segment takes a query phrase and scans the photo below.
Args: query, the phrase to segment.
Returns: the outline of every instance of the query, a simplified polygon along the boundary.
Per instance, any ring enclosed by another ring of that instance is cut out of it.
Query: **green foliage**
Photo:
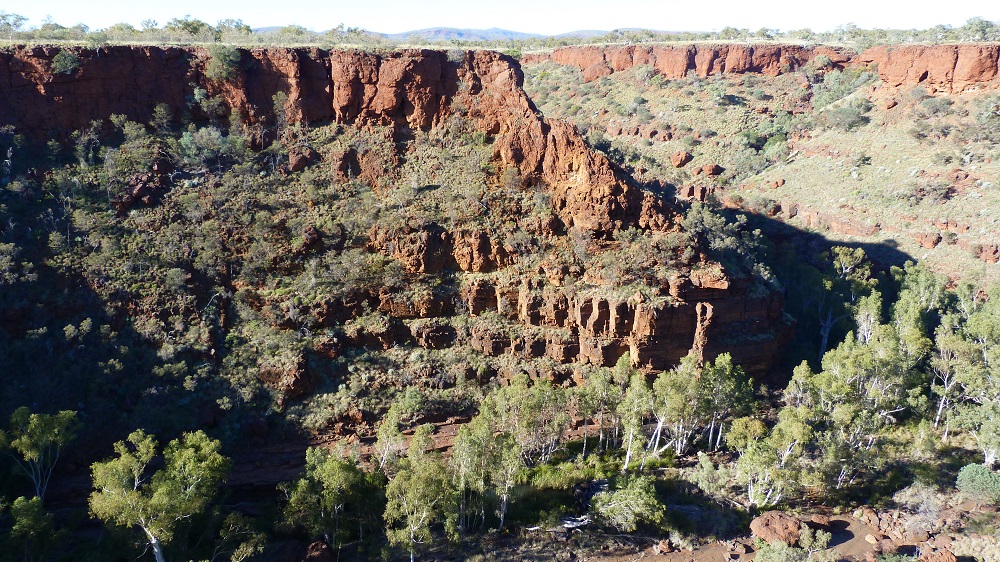
[[[195,39],[205,39],[214,36],[215,31],[211,25],[203,21],[192,18],[189,14],[182,18],[174,18],[168,21],[164,28],[168,31],[175,31],[182,32]]]
[[[70,75],[75,74],[80,66],[80,57],[74,52],[65,50],[61,50],[53,57],[52,64],[52,70],[57,73]]]
[[[651,478],[643,476],[627,477],[613,491],[603,492],[594,496],[591,503],[591,510],[598,520],[622,532],[633,532],[641,525],[657,525],[664,519],[665,507],[658,498]]]
[[[699,461],[694,469],[693,469],[689,478],[697,487],[710,496],[716,496],[725,490],[728,486],[731,475],[729,470],[723,466],[716,467],[709,456],[705,452],[699,451],[697,456]]]
[[[241,56],[240,52],[236,49],[226,45],[214,44],[207,47],[209,58],[206,64],[205,71],[206,77],[216,82],[225,82],[233,77],[238,67]]]
[[[485,397],[480,407],[480,415],[489,420],[494,431],[509,433],[521,449],[526,464],[530,466],[548,461],[561,445],[563,434],[569,426],[570,418],[566,411],[567,396],[564,389],[552,386],[549,382],[540,379],[529,385],[529,378],[522,373],[513,378],[507,386],[502,386]]]
[[[55,466],[66,445],[74,439],[79,428],[76,412],[68,410],[61,411],[55,414],[45,414],[33,413],[26,407],[20,407],[11,415],[9,431],[4,432],[0,431],[0,450],[9,448],[14,451],[11,455],[23,471],[31,480],[34,486],[35,496],[43,500]]]
[[[513,489],[525,479],[527,471],[522,448],[508,431],[495,436],[489,417],[481,414],[459,429],[452,451],[450,462],[455,488],[459,495],[459,527],[464,530],[470,530],[485,524],[486,506],[491,504],[495,505],[499,528],[503,528]]]
[[[290,525],[302,527],[313,537],[322,537],[327,544],[337,549],[347,540],[364,535],[361,530],[372,525],[371,515],[381,513],[383,506],[379,505],[382,492],[374,483],[371,476],[360,469],[356,463],[321,448],[311,447],[306,452],[305,475],[294,483],[282,486],[289,500],[284,510],[285,521]]]
[[[766,255],[767,248],[760,230],[748,230],[746,217],[739,213],[734,221],[729,221],[721,214],[714,211],[707,205],[695,201],[687,212],[681,222],[684,229],[701,247],[708,249],[711,256],[719,261],[726,267],[729,274],[750,274],[760,286],[777,287],[777,281],[762,256]]]
[[[873,80],[877,77],[875,73],[861,69],[832,70],[825,74],[822,83],[814,86],[813,107],[818,110],[846,97],[853,93]]]
[[[815,531],[804,524],[800,530],[799,547],[794,547],[779,541],[764,544],[756,550],[755,560],[759,559],[765,562],[835,562],[838,558],[838,552],[827,549],[832,536],[828,531]]]
[[[866,114],[872,107],[871,103],[861,97],[860,101],[856,100],[848,104],[829,109],[824,114],[828,125],[832,127],[848,131],[858,128],[868,123],[869,119]]]
[[[11,43],[13,40],[13,34],[22,28],[23,24],[29,20],[24,16],[17,14],[9,13],[5,11],[0,11],[0,35],[5,35]]]
[[[185,433],[181,439],[172,440],[163,451],[164,467],[149,476],[148,469],[157,452],[157,440],[137,429],[129,435],[127,440],[115,443],[116,458],[96,463],[91,466],[95,491],[90,495],[89,504],[92,515],[109,523],[128,528],[137,528],[143,532],[158,561],[163,562],[163,546],[170,542],[179,524],[205,511],[228,472],[231,461],[219,452],[220,442],[210,439],[204,432]]]
[[[419,436],[415,435],[407,457],[401,462],[399,471],[389,482],[385,492],[387,501],[384,516],[387,537],[391,545],[408,549],[412,560],[418,547],[433,540],[432,528],[442,524],[447,535],[453,538],[456,528],[455,493],[443,464],[436,455],[424,453]]]
[[[679,456],[687,452],[695,436],[707,428],[706,448],[715,449],[721,444],[725,423],[732,417],[744,413],[752,396],[749,380],[741,368],[733,363],[730,354],[724,353],[711,362],[699,367],[695,356],[691,354],[682,359],[681,364],[674,368],[660,373],[654,383],[653,388],[654,401],[653,412],[657,420],[657,426],[650,441],[653,451],[660,451],[661,430],[667,434],[667,446],[672,446],[675,454]]]
[[[1000,474],[986,466],[981,464],[970,464],[963,467],[959,472],[956,482],[956,488],[960,491],[973,496],[985,498],[995,503],[1000,503]]]
[[[0,552],[0,560],[7,560],[6,555],[10,556],[9,560],[40,561],[49,560],[66,538],[66,530],[56,530],[53,516],[44,509],[41,498],[36,496],[32,498],[20,497],[14,500],[10,507],[12,522],[4,554]]]
[[[755,559],[761,562],[805,562],[808,558],[808,552],[801,548],[791,546],[783,542],[775,541],[776,542],[766,543],[756,550]]]

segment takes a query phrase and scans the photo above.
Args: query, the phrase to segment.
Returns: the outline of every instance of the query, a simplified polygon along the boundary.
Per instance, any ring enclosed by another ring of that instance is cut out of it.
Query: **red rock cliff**
[[[589,81],[640,65],[650,65],[667,78],[678,79],[693,71],[703,77],[711,75],[753,73],[775,76],[797,70],[819,55],[827,56],[836,67],[876,65],[882,82],[893,87],[924,85],[935,92],[958,93],[977,89],[996,88],[1000,85],[1000,44],[882,46],[874,47],[859,54],[845,49],[822,46],[808,47],[793,45],[732,45],[569,47],[556,49],[550,54],[527,55],[524,60],[526,65],[548,60],[580,68],[584,73],[584,80]]]
[[[218,96],[247,124],[265,123],[272,118],[274,94],[287,93],[286,113],[290,119],[306,122],[332,121],[360,126],[388,126],[401,137],[414,130],[428,130],[444,123],[461,108],[479,129],[493,137],[494,157],[500,166],[517,166],[525,178],[543,184],[550,192],[553,209],[565,227],[580,227],[600,238],[628,225],[660,231],[676,228],[676,210],[633,185],[603,155],[590,148],[571,124],[543,119],[522,89],[523,75],[514,59],[490,51],[467,52],[456,58],[434,50],[408,50],[382,54],[311,49],[255,49],[241,52],[239,71],[226,83],[216,83],[205,77],[205,51],[193,48],[125,47],[77,50],[82,64],[74,75],[53,74],[51,63],[59,48],[36,47],[0,52],[0,121],[35,139],[62,138],[96,120],[119,114],[147,123],[158,103],[181,109],[198,86]],[[485,331],[473,334],[472,344],[486,353],[515,353],[610,365],[626,352],[636,365],[665,369],[690,350],[711,356],[727,350],[754,372],[765,371],[774,360],[785,329],[779,296],[751,297],[747,287],[733,287],[723,275],[721,282],[682,278],[670,287],[671,298],[653,305],[633,298],[621,301],[563,293],[557,286],[471,284],[466,305],[473,315],[489,309],[525,325],[554,328],[554,332],[537,341],[511,341]],[[479,272],[506,267],[510,258],[485,232],[372,232],[372,249],[392,253],[414,271],[435,272],[451,256],[461,270]],[[615,50],[616,69],[654,55],[663,69],[679,56],[674,72],[679,74],[689,58],[700,68],[773,68],[796,53],[758,54],[721,51],[709,57],[697,51]],[[375,294],[362,296],[394,316],[410,318],[441,315],[441,303],[404,303],[410,308],[397,310],[394,300]],[[413,335],[418,342],[439,346],[448,338],[428,328]],[[318,315],[350,318],[351,303],[329,303],[330,309]],[[379,340],[383,346],[407,335],[393,333]]]
[[[502,166],[517,166],[525,178],[546,183],[552,190],[554,205],[567,226],[576,226],[606,234],[628,223],[663,228],[670,225],[670,215],[641,215],[656,203],[628,184],[604,156],[590,149],[571,125],[544,120],[521,89],[523,74],[511,58],[489,51],[468,52],[459,60],[450,60],[443,51],[405,50],[385,54],[311,49],[255,49],[241,52],[240,70],[228,83],[215,83],[204,76],[206,52],[198,48],[112,47],[97,50],[79,49],[82,64],[74,75],[54,74],[51,65],[59,47],[32,47],[0,53],[0,124],[16,126],[17,131],[37,140],[62,139],[96,119],[106,119],[113,114],[123,114],[141,123],[150,121],[154,107],[163,102],[176,110],[183,107],[196,86],[222,98],[246,123],[264,122],[272,111],[274,93],[283,92],[288,96],[286,111],[292,120],[311,122],[331,120],[360,125],[392,125],[399,133],[409,129],[428,130],[452,115],[455,102],[460,101],[482,129],[495,138],[495,156]]]

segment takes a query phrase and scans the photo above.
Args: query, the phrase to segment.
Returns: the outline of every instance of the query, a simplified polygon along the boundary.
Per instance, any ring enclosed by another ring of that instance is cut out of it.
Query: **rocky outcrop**
[[[876,47],[866,50],[854,59],[854,64],[876,64],[882,82],[895,87],[923,85],[933,92],[958,93],[969,90],[997,86],[996,79],[1000,70],[1000,45],[955,45]]]
[[[894,87],[907,87],[923,85],[933,92],[958,93],[971,90],[1000,87],[1000,44],[876,46],[858,54],[845,49],[823,46],[810,47],[795,45],[700,45],[656,46],[568,47],[556,49],[550,54],[530,55],[524,59],[525,65],[551,60],[559,64],[575,66],[583,71],[584,81],[590,81],[640,65],[650,65],[666,78],[679,79],[693,71],[702,77],[714,75],[751,73],[776,76],[798,70],[821,55],[828,58],[833,68],[853,66],[876,67],[882,83]]]
[[[258,359],[258,377],[267,384],[279,392],[283,399],[300,397],[312,391],[316,382],[315,378],[307,369],[304,356],[300,353],[285,350],[274,355],[264,354]]]
[[[795,45],[700,45],[646,46],[642,45],[603,47],[592,46],[558,48],[548,55],[532,55],[524,61],[527,65],[549,59],[559,64],[575,66],[584,71],[584,80],[589,81],[641,65],[651,65],[657,72],[670,79],[684,78],[691,70],[703,77],[712,75],[753,73],[776,76],[797,70],[819,55],[826,55],[834,66],[842,65],[851,60],[850,55],[839,48],[823,47],[812,48]]]
[[[801,522],[796,518],[779,511],[768,511],[755,518],[749,525],[754,536],[768,542],[783,542],[792,546],[798,542],[801,530]]]
[[[208,53],[200,48],[118,47],[76,49],[82,63],[74,76],[52,73],[51,62],[59,47],[14,48],[0,54],[0,124],[8,124],[35,141],[67,137],[74,131],[113,114],[148,123],[158,103],[184,109],[195,88],[204,88],[251,130],[273,126],[275,94],[285,94],[284,118],[301,122],[333,121],[368,130],[379,141],[374,149],[349,148],[323,155],[301,151],[288,161],[295,170],[322,160],[336,179],[364,181],[379,193],[393,187],[392,171],[399,166],[393,143],[441,126],[455,118],[465,119],[490,139],[495,169],[517,168],[524,183],[547,192],[554,216],[544,219],[524,217],[523,229],[547,238],[574,228],[596,241],[609,240],[617,230],[630,227],[662,232],[677,229],[677,211],[662,197],[637,187],[603,155],[593,150],[571,124],[543,119],[522,89],[523,75],[514,59],[488,50],[456,54],[422,49],[377,53],[312,49],[241,49],[238,68],[227,82],[215,82],[204,75]],[[785,335],[780,295],[752,296],[746,283],[733,281],[710,263],[683,264],[676,278],[655,297],[617,294],[597,281],[591,290],[580,291],[585,272],[541,265],[536,277],[507,275],[502,271],[516,261],[515,250],[487,231],[420,220],[393,222],[387,219],[367,232],[367,249],[394,257],[411,276],[456,272],[466,275],[461,295],[407,295],[382,287],[313,303],[309,308],[320,326],[343,328],[343,344],[386,349],[406,342],[435,349],[463,342],[489,355],[508,354],[611,366],[626,353],[637,367],[664,370],[692,351],[707,359],[727,350],[751,373],[769,368]],[[771,72],[782,60],[799,56],[793,51],[686,51],[656,47],[644,55],[641,48],[614,52],[610,58],[598,49],[587,55],[614,71],[654,56],[662,69],[687,56],[705,70],[745,68]],[[307,392],[313,382],[301,358],[284,358],[281,362],[260,365],[260,378],[292,396]],[[344,246],[343,227],[326,239],[316,231],[302,231],[303,252],[319,245]],[[474,318],[469,330],[457,330],[442,319],[460,308]],[[137,184],[129,204],[155,195],[155,189]],[[660,138],[667,132],[649,128],[642,135]],[[722,172],[716,165],[700,169],[708,176]],[[706,271],[689,273],[692,264]]]
[[[633,365],[654,371],[669,368],[690,352],[708,361],[724,352],[731,352],[735,361],[752,373],[764,373],[773,365],[775,353],[789,336],[789,327],[782,321],[782,299],[775,294],[753,297],[744,283],[733,282],[720,272],[710,273],[693,273],[662,289],[663,296],[651,299],[639,293],[620,296],[605,295],[601,290],[579,293],[541,278],[504,281],[479,277],[472,279],[462,291],[462,302],[471,315],[485,319],[473,323],[472,346],[488,355],[516,354],[532,358],[547,357],[562,363],[578,362],[610,367],[626,354]]]

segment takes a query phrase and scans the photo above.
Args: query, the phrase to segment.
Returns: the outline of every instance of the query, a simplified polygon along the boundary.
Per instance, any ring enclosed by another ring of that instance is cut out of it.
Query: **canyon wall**
[[[197,48],[125,46],[77,50],[81,59],[80,69],[69,75],[52,72],[52,59],[61,49],[54,47],[21,48],[0,53],[0,125],[13,125],[18,132],[34,140],[65,139],[94,120],[120,113],[137,122],[150,122],[155,107],[162,103],[181,113],[187,106],[197,86],[217,96],[249,126],[273,119],[273,96],[279,92],[287,93],[286,114],[290,120],[304,122],[333,121],[350,124],[392,126],[400,137],[410,130],[428,130],[443,123],[460,102],[479,128],[494,138],[495,157],[502,166],[517,166],[526,180],[546,183],[552,190],[553,204],[566,224],[605,234],[630,223],[666,229],[671,224],[669,214],[647,212],[659,203],[628,184],[605,157],[590,149],[571,125],[544,120],[521,89],[523,74],[511,58],[489,51],[466,52],[460,60],[450,60],[443,51],[405,50],[382,54],[311,49],[254,49],[241,52],[240,68],[231,79],[220,83],[205,77],[206,50]]]
[[[72,75],[53,72],[52,61],[59,47],[14,48],[0,54],[0,125],[9,125],[36,142],[65,138],[96,120],[120,114],[139,122],[150,122],[157,104],[166,104],[178,113],[186,111],[197,87],[220,99],[247,127],[274,123],[273,97],[280,92],[288,95],[284,110],[290,120],[311,123],[336,122],[362,127],[388,127],[397,139],[406,139],[415,131],[430,131],[459,113],[492,138],[493,158],[499,169],[515,165],[527,181],[545,187],[560,224],[545,227],[555,237],[573,227],[590,232],[595,240],[608,240],[619,228],[634,227],[661,232],[679,229],[676,210],[656,196],[637,187],[603,155],[591,149],[572,125],[543,118],[522,89],[523,75],[514,59],[489,51],[464,52],[459,56],[431,50],[408,50],[386,53],[273,48],[240,51],[239,67],[227,81],[213,81],[206,76],[207,51],[198,48],[125,46],[75,50],[82,64]],[[481,324],[471,335],[471,345],[487,354],[515,354],[608,365],[627,353],[635,365],[664,370],[691,350],[709,358],[728,350],[752,372],[763,373],[772,365],[789,328],[782,318],[780,294],[751,295],[750,288],[719,271],[713,276],[681,274],[654,304],[638,296],[622,298],[567,291],[560,284],[516,279],[503,282],[472,277],[465,283],[464,306],[473,317],[491,311],[526,328],[514,337]],[[447,266],[474,275],[502,270],[513,260],[487,232],[373,232],[369,249],[395,256],[412,272],[433,273]],[[323,321],[343,324],[370,306],[399,319],[432,319],[453,313],[448,302],[401,303],[391,295],[372,293],[325,304],[316,313]],[[436,348],[449,340],[447,330],[429,322],[413,329],[352,336],[356,345],[390,345],[407,342]],[[751,57],[741,64],[771,69],[776,64]],[[695,53],[694,61],[708,69],[721,68],[719,61],[704,61]],[[724,67],[736,68],[736,54]],[[702,261],[697,267],[719,267]]]
[[[665,77],[672,79],[682,78],[692,71],[703,77],[715,75],[753,73],[776,76],[798,70],[820,55],[828,57],[835,68],[876,65],[882,82],[893,87],[925,86],[933,92],[956,93],[1000,86],[1000,45],[990,44],[882,46],[870,48],[859,54],[847,49],[833,47],[766,44],[757,45],[739,44],[706,45],[701,44],[677,46],[588,46],[559,48],[550,53],[525,55],[523,64],[533,64],[546,60],[579,68],[583,71],[585,80],[590,81],[640,65],[650,65]]]

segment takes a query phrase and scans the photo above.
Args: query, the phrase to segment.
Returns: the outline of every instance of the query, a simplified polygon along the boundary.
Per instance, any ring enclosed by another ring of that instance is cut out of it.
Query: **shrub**
[[[828,110],[825,114],[828,124],[832,127],[849,131],[862,126],[868,123],[869,119],[866,114],[870,107],[870,102],[866,103],[856,103]]]
[[[80,60],[79,56],[72,52],[66,51],[61,51],[55,55],[52,61],[52,70],[57,73],[70,75],[75,73],[78,69],[80,65]]]
[[[213,81],[225,81],[231,78],[238,65],[240,58],[240,54],[238,50],[230,46],[214,44],[208,47],[209,58],[206,65],[206,76]]]
[[[652,479],[648,477],[635,477],[627,480],[623,486],[619,486],[614,492],[602,492],[593,497],[592,504],[592,511],[602,522],[623,532],[633,532],[642,524],[657,524],[663,520],[665,508],[657,497]]]
[[[967,494],[987,498],[995,503],[1000,503],[1000,474],[981,464],[970,464],[960,469],[956,482],[956,488],[960,491]]]
[[[824,77],[823,83],[816,86],[813,99],[813,108],[819,109],[836,101],[846,97],[874,79],[874,73],[861,70],[829,71]]]

